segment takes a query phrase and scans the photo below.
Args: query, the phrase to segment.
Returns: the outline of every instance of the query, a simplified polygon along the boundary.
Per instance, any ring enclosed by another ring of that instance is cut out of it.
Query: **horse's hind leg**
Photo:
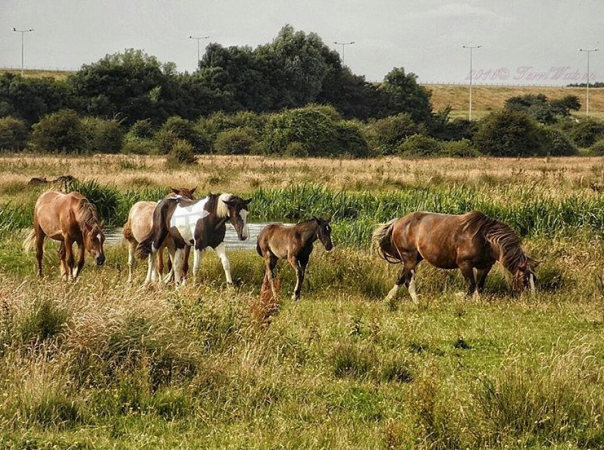
[[[42,277],[42,266],[43,256],[44,240],[45,236],[41,229],[39,228],[36,230],[35,239],[36,256],[38,272],[38,277]]]
[[[390,301],[394,299],[397,295],[400,288],[403,284],[406,286],[413,301],[413,302],[417,302],[418,299],[415,287],[415,267],[411,268],[406,265],[401,269],[397,280],[393,288],[389,292],[385,300]]]

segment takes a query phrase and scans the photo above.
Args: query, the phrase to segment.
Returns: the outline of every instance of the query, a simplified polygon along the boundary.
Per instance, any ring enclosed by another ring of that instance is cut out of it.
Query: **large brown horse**
[[[415,288],[415,268],[423,259],[438,268],[447,269],[459,268],[468,283],[467,294],[480,293],[483,289],[486,278],[494,263],[498,261],[512,274],[514,291],[529,287],[535,289],[535,268],[540,263],[526,255],[521,248],[520,240],[510,227],[477,211],[472,211],[462,215],[452,215],[423,212],[414,212],[380,226],[373,232],[373,242],[380,256],[390,263],[403,265],[397,281],[386,299],[394,299],[402,283],[407,287],[414,302],[418,300]]]
[[[132,281],[134,267],[136,262],[135,255],[135,251],[136,247],[151,231],[153,223],[153,213],[156,207],[159,202],[149,201],[139,201],[132,206],[129,212],[128,219],[123,228],[123,235],[128,243],[128,263],[129,273],[128,282]],[[149,260],[148,265],[147,275],[145,283],[156,280],[151,280],[151,276],[157,273],[160,277],[163,272],[163,249],[160,249],[157,253],[156,265],[157,271],[151,271],[151,265],[153,261]],[[190,189],[186,188],[171,188],[171,193],[165,198],[174,197],[181,197],[189,199],[194,199],[195,188]],[[183,272],[186,274],[188,267],[189,248],[187,247],[185,251]],[[171,240],[167,239],[163,247],[171,245]]]
[[[334,247],[331,237],[330,219],[325,220],[321,218],[313,217],[312,219],[295,225],[271,224],[266,226],[259,234],[256,248],[259,255],[263,257],[265,266],[265,276],[268,280],[275,300],[278,296],[274,285],[274,269],[279,259],[287,259],[296,272],[297,280],[292,299],[299,300],[301,288],[304,278],[305,272],[314,243],[317,239],[321,241],[327,251],[331,251]]]
[[[194,282],[199,268],[202,252],[209,247],[215,250],[222,262],[228,285],[233,283],[224,240],[226,229],[226,222],[230,222],[235,229],[240,240],[246,240],[249,235],[247,224],[248,205],[252,199],[245,200],[232,194],[224,193],[222,194],[211,194],[207,197],[197,200],[189,200],[182,198],[167,198],[159,202],[154,211],[152,231],[137,245],[137,257],[142,258],[155,254],[163,245],[165,240],[169,235],[174,245],[174,252],[171,256],[176,284],[184,283],[183,262],[184,248],[194,246],[194,259],[193,276]]]
[[[105,238],[95,207],[83,196],[76,192],[66,194],[54,191],[46,191],[37,200],[34,211],[34,228],[24,242],[24,249],[29,249],[35,243],[38,272],[38,276],[42,276],[42,266],[44,239],[48,237],[61,243],[59,251],[62,280],[76,279],[80,273],[84,264],[85,250],[95,259],[97,265],[102,265],[105,260],[103,246]],[[78,245],[79,253],[77,266],[74,270],[73,242]]]

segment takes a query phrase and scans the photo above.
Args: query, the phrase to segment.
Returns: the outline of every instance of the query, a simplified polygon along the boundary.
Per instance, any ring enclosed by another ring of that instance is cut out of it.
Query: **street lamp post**
[[[586,117],[590,116],[589,115],[589,94],[590,74],[590,53],[599,51],[599,49],[598,48],[586,49],[582,49],[582,48],[578,51],[587,53],[587,73],[586,94]]]
[[[472,97],[473,65],[473,49],[476,49],[481,48],[481,45],[469,46],[471,45],[463,45],[462,47],[470,50],[470,73],[469,96],[469,120],[472,120]]]
[[[25,75],[24,74],[24,35],[25,33],[35,31],[32,29],[19,30],[14,27],[13,27],[12,31],[21,33],[21,76]]]
[[[211,36],[208,35],[204,36],[196,36],[188,35],[189,39],[193,39],[197,41],[197,67],[199,70],[200,58],[200,41],[203,40],[207,39]]]
[[[355,41],[343,42],[334,41],[334,44],[343,46],[342,47],[342,64],[344,64],[345,54],[345,46],[355,44]]]

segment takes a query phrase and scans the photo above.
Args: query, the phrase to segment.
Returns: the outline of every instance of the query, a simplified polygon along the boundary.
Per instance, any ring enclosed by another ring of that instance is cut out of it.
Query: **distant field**
[[[63,80],[67,78],[70,74],[75,73],[71,71],[55,70],[46,70],[28,69],[24,69],[24,77],[27,78],[50,77],[59,80]],[[20,74],[20,69],[0,68],[0,75],[3,75],[5,73],[9,73]]]

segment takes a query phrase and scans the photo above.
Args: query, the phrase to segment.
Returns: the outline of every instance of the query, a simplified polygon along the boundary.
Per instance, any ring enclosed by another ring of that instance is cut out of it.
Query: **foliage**
[[[215,152],[221,154],[248,154],[252,153],[257,143],[254,137],[254,133],[252,129],[247,127],[238,127],[228,130],[222,131],[217,135],[214,147]]]
[[[85,118],[83,123],[88,132],[88,142],[87,146],[89,151],[95,153],[119,153],[122,148],[124,133],[118,121],[114,119],[108,120],[97,118]]]
[[[604,156],[604,138],[595,142],[590,148],[590,154],[593,156]]]
[[[77,153],[85,151],[87,147],[87,133],[82,121],[76,112],[72,110],[62,110],[43,117],[39,122],[33,125],[30,141],[33,148],[38,151],[59,152]]]
[[[478,157],[482,154],[473,146],[472,142],[467,139],[462,139],[457,141],[446,141],[442,143],[442,149],[440,153],[441,156],[454,157]]]
[[[419,134],[415,134],[406,139],[397,149],[397,154],[404,156],[414,157],[437,156],[442,152],[443,148],[442,143],[431,137]]]
[[[379,154],[386,155],[394,154],[399,146],[409,137],[412,135],[420,133],[421,128],[414,123],[410,114],[406,113],[399,114],[375,120],[369,122],[366,132],[369,143],[373,151]]]
[[[556,122],[557,118],[562,117],[568,117],[570,114],[570,110],[577,110],[581,107],[578,98],[572,95],[568,95],[560,99],[550,101],[544,94],[528,94],[527,95],[511,97],[506,100],[505,105],[506,110],[524,112],[539,122],[545,124],[552,124]]]
[[[196,163],[195,155],[194,154],[192,145],[186,141],[178,139],[176,139],[170,150],[167,155],[166,162],[167,166],[171,167],[174,166],[178,166],[184,164],[192,164]]]
[[[417,83],[417,76],[413,73],[406,74],[404,68],[395,68],[387,74],[380,88],[386,94],[387,102],[387,115],[390,115],[404,112],[409,113],[412,119],[417,123],[430,121],[432,110],[430,103],[430,92]]]
[[[492,113],[480,121],[479,128],[474,137],[474,142],[477,148],[481,153],[496,156],[506,156],[510,157],[544,155],[546,151],[543,146],[544,140],[544,133],[530,117],[521,112],[504,110],[499,112]]]
[[[595,143],[598,139],[604,138],[604,122],[594,119],[585,119],[574,124],[569,131],[569,136],[577,146],[585,148],[589,147]]]
[[[27,142],[28,132],[27,127],[23,121],[23,120],[8,116],[0,118],[0,150],[18,151],[24,149]]]
[[[577,147],[570,140],[565,133],[556,128],[548,127],[543,127],[544,139],[543,145],[545,153],[552,156],[568,156],[577,155],[578,151]]]
[[[204,134],[199,132],[191,121],[177,116],[173,116],[168,118],[155,135],[155,139],[163,153],[167,153],[172,149],[175,144],[176,140],[182,140],[189,143],[194,153],[208,153],[211,149],[210,144]]]

